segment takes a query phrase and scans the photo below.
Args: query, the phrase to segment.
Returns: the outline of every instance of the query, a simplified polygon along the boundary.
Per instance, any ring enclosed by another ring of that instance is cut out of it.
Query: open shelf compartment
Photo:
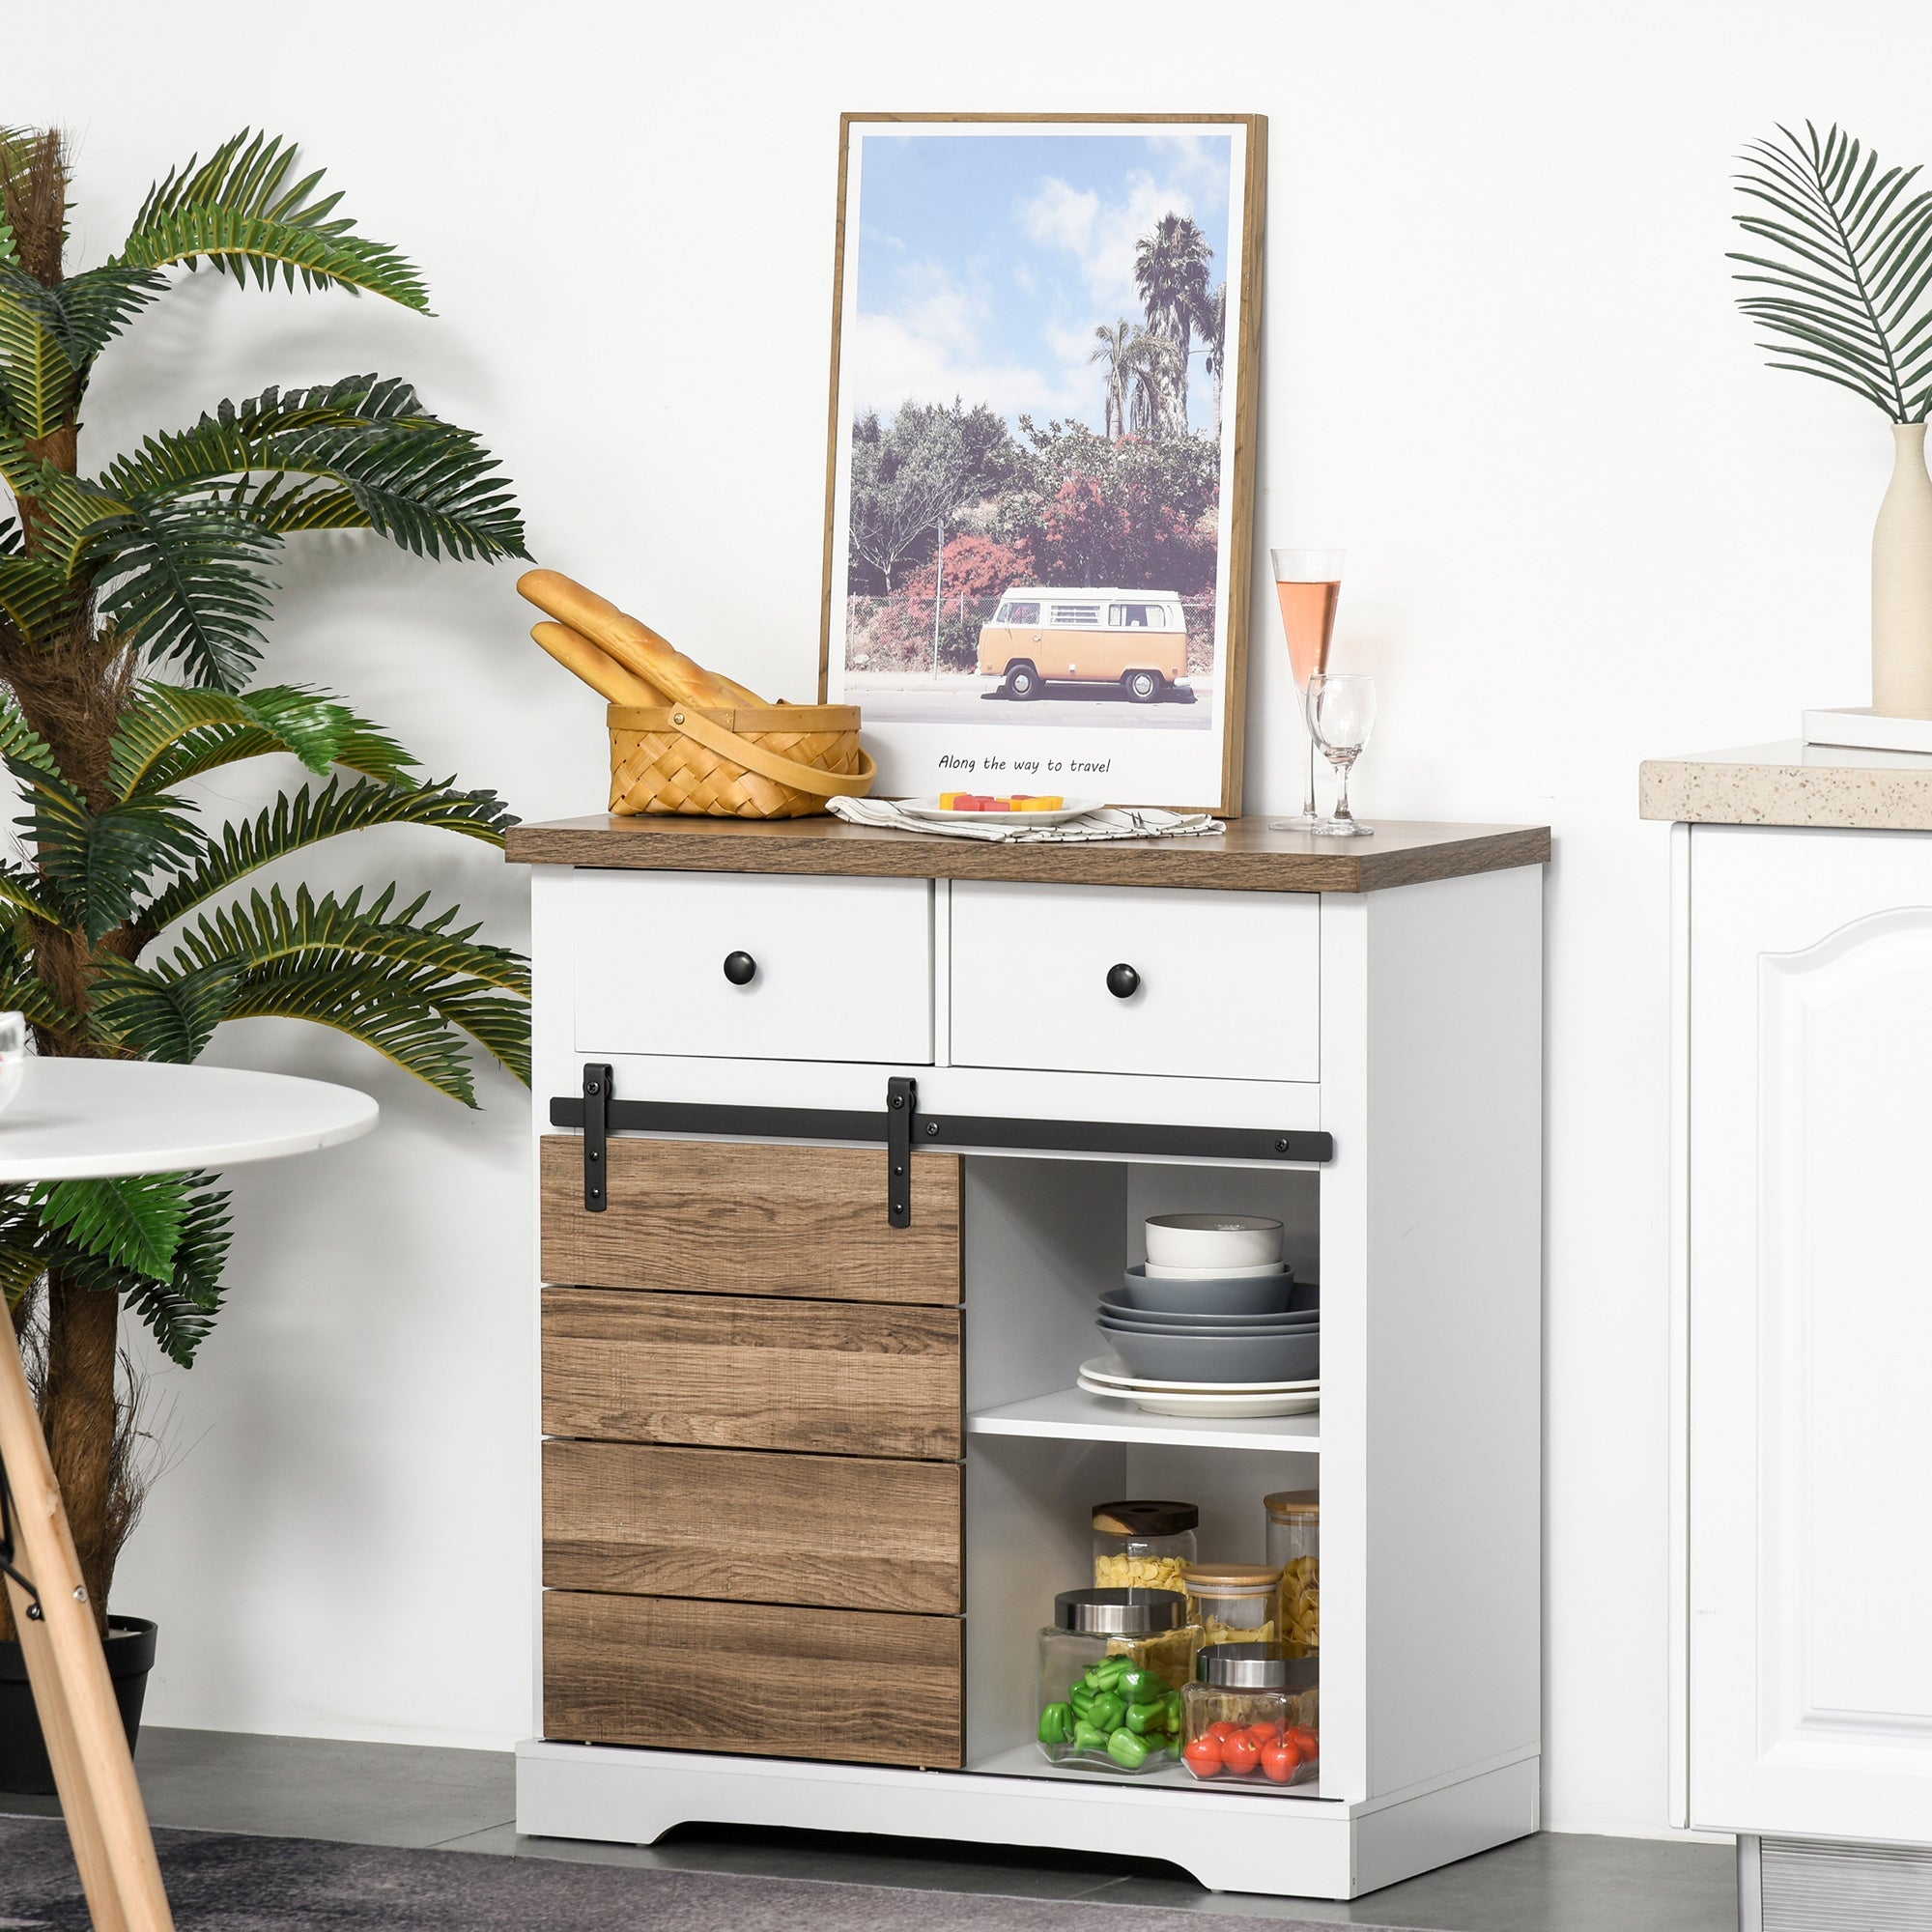
[[[1284,1221],[1286,1257],[1301,1280],[1319,1276],[1318,1176],[1311,1174],[1154,1164],[970,1158],[965,1168],[966,1506],[966,1770],[995,1777],[1061,1780],[1218,1803],[1239,1797],[1321,1801],[1320,1782],[1284,1787],[1201,1782],[1179,1766],[1129,1779],[1049,1761],[1036,1747],[1037,1632],[1051,1620],[1055,1594],[1092,1582],[1092,1510],[1096,1503],[1127,1496],[1177,1497],[1199,1505],[1203,1559],[1259,1564],[1265,1553],[1265,1494],[1319,1486],[1321,1414],[1217,1421],[1157,1415],[1068,1386],[1080,1364],[1105,1349],[1094,1322],[1096,1298],[1142,1256],[1144,1219],[1160,1212],[1222,1210],[1271,1215]]]

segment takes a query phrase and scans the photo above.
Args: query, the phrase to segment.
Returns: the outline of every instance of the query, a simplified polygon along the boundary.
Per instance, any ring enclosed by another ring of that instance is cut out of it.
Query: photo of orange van
[[[1180,596],[1167,591],[1108,588],[1052,589],[1024,587],[1009,589],[980,635],[979,671],[1004,679],[999,695],[1018,700],[1046,696],[1051,684],[1119,685],[1133,703],[1152,703],[1170,696],[1186,702],[1194,694],[1183,682],[1187,668],[1187,635]]]

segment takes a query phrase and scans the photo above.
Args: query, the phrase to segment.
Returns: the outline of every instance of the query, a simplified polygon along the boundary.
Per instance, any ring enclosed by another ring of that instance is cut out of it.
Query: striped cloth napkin
[[[845,820],[869,827],[962,838],[990,842],[1085,842],[1222,834],[1226,824],[1206,813],[1183,814],[1156,809],[1100,808],[1055,826],[1029,826],[1013,823],[974,823],[971,817],[940,821],[916,817],[901,810],[895,802],[880,798],[835,796],[828,800],[828,810]]]

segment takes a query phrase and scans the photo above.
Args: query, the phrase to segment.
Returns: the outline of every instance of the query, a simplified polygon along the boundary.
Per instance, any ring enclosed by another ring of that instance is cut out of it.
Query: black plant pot
[[[56,1788],[19,1642],[0,1642],[0,1792],[54,1795]],[[148,1677],[156,1658],[157,1626],[150,1620],[110,1615],[105,1656],[130,1749],[136,1742]]]

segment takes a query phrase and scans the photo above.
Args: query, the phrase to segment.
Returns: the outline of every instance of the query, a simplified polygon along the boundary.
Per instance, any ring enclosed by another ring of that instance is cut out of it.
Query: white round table
[[[241,1069],[151,1063],[36,1057],[26,1061],[19,1093],[0,1113],[0,1183],[92,1179],[220,1168],[315,1151],[357,1138],[377,1124],[377,1101],[356,1090],[304,1078]]]
[[[172,1921],[125,1734],[48,1455],[4,1306],[0,1303],[0,1481],[23,1506],[8,1513],[18,1554],[37,1595],[32,1614],[17,1571],[1,1586],[10,1598],[93,1921],[137,1932],[169,1932]],[[33,1057],[19,1068],[19,1089],[0,1113],[0,1184],[95,1179],[226,1167],[315,1151],[359,1137],[376,1125],[378,1103],[359,1092],[329,1083],[248,1070],[160,1064]]]

